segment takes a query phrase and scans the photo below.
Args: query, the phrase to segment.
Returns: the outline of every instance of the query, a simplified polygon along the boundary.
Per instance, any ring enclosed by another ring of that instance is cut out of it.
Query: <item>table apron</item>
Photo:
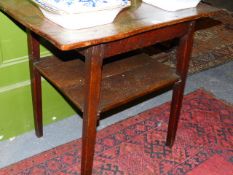
[[[181,23],[165,27],[164,27],[154,30],[149,31],[142,33],[126,38],[106,43],[102,43],[101,46],[102,44],[104,50],[103,59],[106,58],[119,54],[131,51],[145,47],[158,43],[176,38],[180,38],[181,37],[187,33],[190,26],[190,22],[184,22],[182,23]],[[94,46],[90,46],[90,47],[82,49],[77,51],[81,53],[85,56],[87,56],[87,54],[88,50],[92,48]]]

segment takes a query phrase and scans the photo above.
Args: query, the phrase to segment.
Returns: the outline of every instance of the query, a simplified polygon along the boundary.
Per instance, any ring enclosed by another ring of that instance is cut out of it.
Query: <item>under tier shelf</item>
[[[108,63],[103,65],[103,72],[101,86],[101,95],[99,109],[100,112],[104,112],[108,110],[126,103],[137,98],[153,92],[162,88],[169,87],[179,80],[179,76],[170,67],[158,62],[154,59],[144,54],[138,54],[129,57]],[[35,66],[46,79],[51,83],[65,96],[83,112],[84,108],[85,80],[85,63],[83,59],[75,59],[67,61],[63,61],[54,56],[50,56],[40,60],[39,62],[35,63]]]

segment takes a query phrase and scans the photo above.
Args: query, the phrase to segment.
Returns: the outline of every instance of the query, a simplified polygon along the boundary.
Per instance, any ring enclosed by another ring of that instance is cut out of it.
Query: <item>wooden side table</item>
[[[43,135],[42,118],[41,79],[41,75],[45,78],[53,85],[77,107],[83,112],[83,130],[81,175],[90,175],[92,171],[96,132],[97,121],[101,112],[104,112],[142,96],[164,88],[173,87],[173,93],[166,145],[171,147],[174,143],[181,106],[193,40],[193,36],[195,28],[195,22],[198,18],[209,16],[218,10],[217,9],[201,3],[197,8],[188,9],[175,12],[167,12],[147,4],[143,3],[136,3],[136,5],[124,10],[119,14],[114,23],[80,30],[66,30],[44,18],[40,11],[31,3],[27,0],[0,0],[0,9],[12,18],[23,25],[27,30],[28,35],[29,61],[31,77],[31,82],[34,112],[36,136],[40,137]],[[172,39],[179,38],[179,44],[177,52],[177,65],[176,71],[142,54],[108,64],[103,64],[104,59],[120,54],[141,48],[160,42]],[[46,39],[59,49],[63,51],[74,50],[85,56],[84,60],[80,58],[65,61],[53,56],[40,59],[39,44],[39,37]]]

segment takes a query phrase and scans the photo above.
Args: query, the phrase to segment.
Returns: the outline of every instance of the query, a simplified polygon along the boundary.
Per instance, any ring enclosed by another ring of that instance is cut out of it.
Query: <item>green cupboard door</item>
[[[34,129],[33,120],[32,104],[31,99],[29,72],[28,61],[27,41],[27,37],[23,27],[20,27],[14,23],[7,17],[2,13],[0,11],[0,141],[16,136]],[[60,94],[55,91],[53,87],[48,84],[45,80],[42,81],[43,105],[43,118],[44,124],[48,124],[53,122],[57,120],[63,119],[74,114],[74,112],[72,109],[60,95]],[[41,47],[41,55],[44,56],[50,54],[45,48]]]

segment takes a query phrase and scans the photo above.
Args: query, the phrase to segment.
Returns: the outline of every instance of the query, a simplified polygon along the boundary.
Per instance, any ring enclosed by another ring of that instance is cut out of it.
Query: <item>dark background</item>
[[[228,10],[233,11],[233,0],[204,0],[202,1],[207,2],[217,7],[223,8]]]

